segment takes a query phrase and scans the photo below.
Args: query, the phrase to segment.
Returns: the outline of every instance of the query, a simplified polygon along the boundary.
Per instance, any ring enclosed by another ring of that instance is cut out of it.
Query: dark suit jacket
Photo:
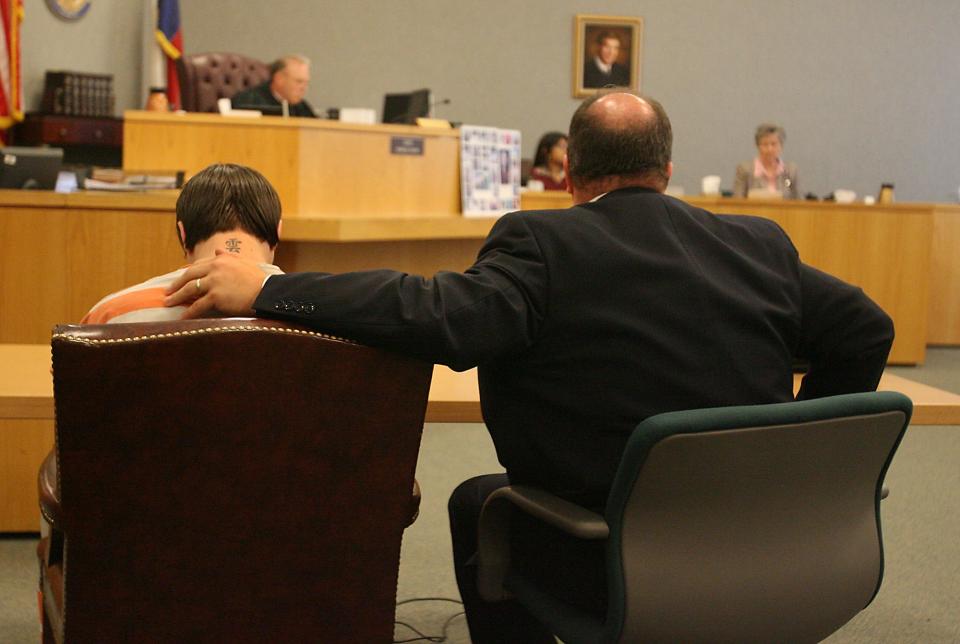
[[[277,110],[281,108],[281,103],[275,98],[270,90],[270,82],[267,81],[258,85],[237,93],[231,99],[232,107],[236,109],[252,109],[275,108],[267,114],[279,115]],[[288,112],[290,116],[317,118],[311,106],[305,100],[295,105],[288,104]]]
[[[569,210],[510,213],[496,223],[473,266],[463,273],[442,272],[430,278],[383,270],[336,275],[294,274],[270,277],[254,305],[260,315],[289,318],[335,334],[417,355],[462,370],[478,364],[483,416],[512,482],[540,485],[574,501],[602,506],[628,435],[640,420],[661,411],[792,400],[792,360],[797,355],[812,363],[800,395],[807,398],[876,388],[893,336],[891,320],[862,291],[801,263],[794,247],[781,228],[769,220],[743,216],[717,216],[654,191],[625,188]]]
[[[610,74],[606,74],[597,67],[596,62],[594,58],[590,58],[585,62],[583,85],[584,88],[602,88],[608,85],[622,86],[623,87],[629,86],[630,82],[629,76],[627,68],[622,65],[615,63],[612,66]]]

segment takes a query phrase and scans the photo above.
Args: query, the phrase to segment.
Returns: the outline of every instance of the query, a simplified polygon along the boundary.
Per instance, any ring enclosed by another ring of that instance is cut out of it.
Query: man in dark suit
[[[231,99],[231,104],[234,109],[258,109],[273,114],[280,114],[291,116],[316,118],[316,114],[304,97],[308,88],[310,77],[310,60],[300,55],[287,55],[273,62],[269,69],[270,76],[268,80],[258,85],[237,93]]]
[[[463,273],[441,272],[430,278],[383,270],[344,274],[297,274],[266,277],[259,269],[227,256],[193,265],[170,291],[169,305],[196,299],[187,314],[196,316],[210,309],[291,319],[322,330],[463,369],[478,365],[482,412],[507,475],[492,475],[465,482],[451,496],[450,509],[456,571],[473,641],[553,642],[550,635],[514,602],[488,604],[477,597],[472,561],[480,506],[491,490],[509,481],[542,487],[573,501],[601,510],[629,432],[643,419],[659,412],[715,406],[791,401],[793,359],[799,356],[811,364],[798,397],[807,398],[875,389],[893,339],[892,321],[861,290],[803,264],[788,237],[774,222],[754,217],[715,215],[662,194],[672,173],[670,121],[659,103],[623,92],[590,98],[575,113],[570,126],[567,168],[575,206],[567,210],[511,213],[497,221],[473,265]],[[575,598],[588,611],[604,610],[602,550],[577,551],[548,530],[528,525],[525,562],[538,574],[548,575],[557,592]]]
[[[625,87],[630,85],[628,69],[617,62],[621,46],[620,37],[613,31],[602,31],[596,38],[597,54],[585,61],[583,84],[583,88],[601,88],[609,86],[616,86]]]

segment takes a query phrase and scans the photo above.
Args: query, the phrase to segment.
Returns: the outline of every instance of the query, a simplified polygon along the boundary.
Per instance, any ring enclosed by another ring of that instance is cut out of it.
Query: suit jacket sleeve
[[[253,305],[259,315],[283,318],[367,344],[392,349],[463,370],[503,354],[522,350],[534,341],[547,305],[547,273],[538,243],[519,212],[503,216],[493,228],[474,265],[463,273],[441,272],[430,278],[389,270],[380,270],[338,274],[306,273],[271,276]]]
[[[796,399],[809,399],[832,395],[875,390],[880,380],[894,336],[893,323],[889,316],[858,288],[802,263],[800,269],[802,296],[801,342],[797,352],[799,357],[810,361],[810,369],[802,383]]]

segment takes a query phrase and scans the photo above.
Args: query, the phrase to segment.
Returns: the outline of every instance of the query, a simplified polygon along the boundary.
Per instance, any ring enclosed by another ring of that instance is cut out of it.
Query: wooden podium
[[[425,128],[401,125],[364,125],[305,118],[257,117],[229,117],[211,114],[177,114],[137,111],[125,112],[123,169],[131,171],[186,171],[187,178],[212,163],[238,163],[258,169],[277,189],[285,216],[334,216],[393,217],[404,215],[459,217],[459,131],[448,128]]]

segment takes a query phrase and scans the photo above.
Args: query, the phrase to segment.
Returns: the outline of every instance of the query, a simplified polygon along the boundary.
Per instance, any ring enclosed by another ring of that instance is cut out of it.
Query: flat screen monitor
[[[418,117],[429,117],[430,107],[430,89],[421,89],[409,93],[385,95],[382,122],[392,124],[415,124]]]
[[[63,158],[63,150],[59,148],[35,147],[17,147],[9,146],[0,149],[0,188],[15,189],[34,189],[53,190],[56,186],[58,175],[61,169]]]

